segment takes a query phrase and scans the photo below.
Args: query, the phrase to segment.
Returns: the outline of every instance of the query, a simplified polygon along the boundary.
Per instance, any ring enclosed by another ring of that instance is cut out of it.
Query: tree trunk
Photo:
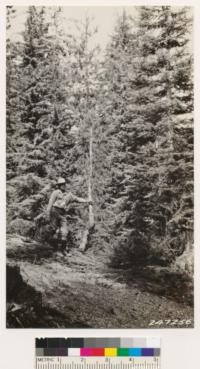
[[[93,153],[92,149],[93,143],[93,130],[92,121],[91,124],[90,128],[89,147],[89,169],[88,188],[88,196],[89,200],[92,200],[92,177],[93,167],[92,163],[93,157]],[[89,218],[88,227],[84,232],[81,243],[79,249],[84,252],[88,243],[88,239],[90,234],[90,232],[94,226],[94,219],[93,206],[91,203],[89,206]]]
[[[88,196],[89,200],[92,200],[92,174],[93,168],[92,164],[93,156],[92,148],[93,142],[93,130],[92,123],[91,121],[90,133],[89,150],[89,173],[88,190]],[[89,206],[89,228],[91,229],[94,225],[94,219],[93,206],[91,203]]]

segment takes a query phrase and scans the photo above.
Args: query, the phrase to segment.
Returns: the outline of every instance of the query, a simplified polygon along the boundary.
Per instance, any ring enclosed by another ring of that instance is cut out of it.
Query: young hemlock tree
[[[70,118],[71,126],[68,136],[71,140],[72,144],[68,152],[70,160],[67,171],[67,174],[71,179],[72,188],[77,194],[91,199],[95,191],[94,187],[95,179],[94,163],[95,159],[93,154],[95,139],[96,114],[95,113],[97,96],[98,80],[97,70],[98,66],[97,61],[98,51],[98,47],[92,47],[92,39],[96,31],[92,26],[89,18],[86,18],[83,22],[78,24],[77,32],[78,36],[71,36],[70,40],[72,49],[69,60],[70,66],[70,80],[67,98],[67,110]],[[81,247],[84,249],[88,240],[89,230],[94,226],[94,211],[93,206],[89,205],[89,214],[85,209],[79,217],[83,221],[82,227],[85,231],[82,241]]]

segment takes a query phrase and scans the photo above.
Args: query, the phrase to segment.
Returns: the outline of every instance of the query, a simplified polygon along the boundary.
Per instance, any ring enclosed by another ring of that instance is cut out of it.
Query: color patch
[[[134,338],[133,341],[133,345],[132,347],[140,348],[144,348],[147,347],[146,344],[146,338],[140,337],[136,337],[138,338]]]
[[[83,348],[84,346],[84,338],[71,338],[69,339],[70,341],[70,346],[67,347],[76,348]]]
[[[93,348],[92,351],[92,356],[104,356],[105,352],[104,348]]]
[[[154,349],[152,348],[142,348],[141,351],[142,356],[154,356]]]
[[[90,348],[81,348],[80,351],[80,355],[83,356],[92,356],[92,349]]]
[[[84,346],[82,347],[87,348],[94,348],[99,347],[101,346],[97,346],[96,343],[96,338],[84,338]]]
[[[156,348],[160,348],[160,338],[158,337],[147,337],[146,340],[146,346],[142,346],[144,347],[151,348],[151,347]]]
[[[54,348],[55,357],[56,356],[68,356],[68,349],[65,347],[57,347],[59,348]]]
[[[117,351],[117,356],[129,356],[129,349],[127,348],[118,348]]]
[[[105,344],[106,340],[105,338],[96,338],[95,341],[95,345],[94,347],[91,343],[90,347],[103,348],[107,347],[106,342]]]
[[[117,347],[121,347],[124,348],[122,347],[130,348],[134,347],[133,340],[133,338],[121,338],[120,341],[120,345]]]
[[[154,356],[158,356],[156,357],[160,356],[160,348],[154,348]]]
[[[44,338],[38,339],[40,338],[36,338],[36,343],[35,341],[36,348],[47,348],[47,338],[43,339]]]
[[[68,348],[68,356],[72,356],[77,357],[78,356],[79,358],[80,354],[80,349],[78,348]]]
[[[146,338],[142,337],[132,338],[101,338],[56,338],[52,337],[50,338],[37,338],[35,342],[36,349],[35,351],[37,357],[42,356],[60,356],[81,357],[79,356],[88,357],[104,357],[102,356],[109,357],[160,357],[160,339],[157,337],[152,337]]]
[[[54,349],[52,348],[44,348],[44,356],[55,356]]]
[[[104,355],[107,356],[111,357],[116,356],[117,356],[117,348],[105,348]]]
[[[129,351],[129,356],[134,356],[132,357],[136,356],[135,357],[141,356],[141,348],[130,348]]]
[[[36,348],[36,356],[44,356],[44,349],[42,348]]]
[[[120,342],[120,338],[116,338],[112,337],[113,338],[107,338],[105,342],[104,347],[111,348],[125,347],[127,346],[121,346]]]

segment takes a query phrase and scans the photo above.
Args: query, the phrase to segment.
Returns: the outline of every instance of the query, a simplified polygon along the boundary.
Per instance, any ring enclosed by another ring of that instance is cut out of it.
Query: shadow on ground
[[[65,256],[55,253],[53,249],[44,245],[17,237],[8,237],[7,264],[7,327],[12,328],[109,328],[148,328],[152,319],[158,320],[163,319],[191,320],[190,328],[193,326],[193,308],[187,304],[170,299],[157,290],[149,287],[152,282],[133,276],[131,280],[126,278],[122,270],[113,270],[108,265],[109,255],[106,250],[99,250],[94,247],[82,253],[77,249],[71,250],[71,256]]]

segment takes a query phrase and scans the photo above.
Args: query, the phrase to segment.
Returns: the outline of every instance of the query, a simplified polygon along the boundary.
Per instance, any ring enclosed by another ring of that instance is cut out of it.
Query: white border
[[[34,368],[34,341],[35,337],[53,336],[60,337],[74,336],[83,337],[128,336],[160,336],[162,343],[162,369],[197,369],[199,366],[200,324],[200,256],[199,248],[200,240],[200,229],[199,225],[200,213],[200,178],[199,174],[200,162],[199,148],[200,142],[200,132],[198,119],[200,116],[200,94],[199,90],[200,82],[200,48],[199,44],[200,34],[200,6],[197,1],[157,1],[105,0],[89,0],[41,1],[35,1],[1,1],[0,10],[0,49],[1,53],[0,66],[0,84],[1,88],[0,97],[1,124],[0,145],[0,233],[1,237],[0,254],[0,352],[0,365],[2,369],[29,369]],[[124,329],[116,330],[76,329],[72,330],[68,329],[63,330],[41,329],[5,330],[5,209],[5,104],[5,5],[41,5],[106,6],[163,5],[183,5],[194,6],[195,26],[194,48],[195,52],[195,329],[176,329],[148,330],[142,329],[138,330]]]

